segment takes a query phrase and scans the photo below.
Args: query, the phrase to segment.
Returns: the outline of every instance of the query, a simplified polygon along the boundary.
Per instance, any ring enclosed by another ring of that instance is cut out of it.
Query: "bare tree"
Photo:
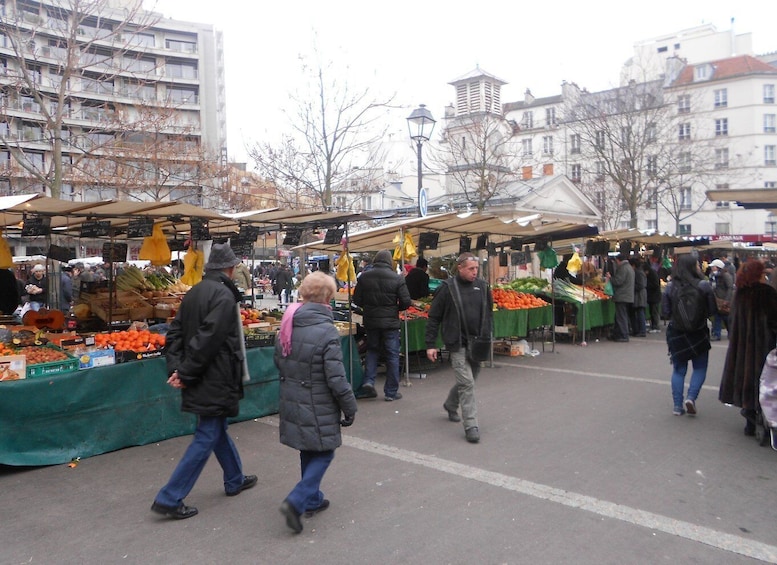
[[[110,0],[54,0],[43,5],[18,3],[7,7],[0,28],[5,45],[15,53],[7,65],[2,80],[4,100],[1,119],[5,125],[0,131],[0,143],[11,155],[20,168],[18,176],[28,178],[28,183],[49,191],[53,197],[60,197],[66,174],[73,164],[101,154],[104,144],[94,139],[100,134],[115,131],[117,106],[110,98],[142,58],[141,52],[135,49],[139,35],[153,25],[155,16],[143,10],[141,0],[126,4],[120,13],[112,9]],[[50,156],[47,163],[42,157]]]
[[[447,172],[468,203],[482,211],[491,199],[497,197],[509,183],[519,177],[511,165],[514,158],[514,152],[511,142],[512,128],[502,117],[488,113],[479,113],[456,119],[446,130],[444,148],[441,152],[440,158],[447,163]]]
[[[364,178],[363,172],[380,170],[383,159],[378,149],[387,128],[379,124],[383,114],[390,106],[392,98],[380,101],[371,97],[369,89],[353,91],[341,73],[335,71],[331,63],[310,65],[303,59],[302,72],[309,79],[305,90],[290,97],[293,107],[287,111],[293,133],[284,136],[278,146],[268,142],[257,143],[248,150],[259,173],[277,186],[279,202],[294,208],[303,205],[310,206],[311,201],[325,211],[333,208],[333,192],[345,187],[354,189],[351,179],[358,178],[357,186],[374,187],[374,181]]]
[[[619,204],[626,210],[630,226],[637,227],[639,209],[649,198],[652,193],[647,172],[649,158],[657,153],[660,139],[658,129],[672,122],[669,110],[663,99],[663,89],[660,80],[642,83],[632,83],[627,86],[598,93],[579,92],[566,101],[565,118],[571,128],[580,138],[578,142],[588,167],[587,176],[599,184],[607,197],[616,195],[619,202],[608,207],[615,211]]]

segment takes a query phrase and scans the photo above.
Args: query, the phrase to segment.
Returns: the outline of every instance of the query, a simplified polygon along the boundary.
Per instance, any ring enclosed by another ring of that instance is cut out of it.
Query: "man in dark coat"
[[[389,250],[381,250],[376,255],[371,269],[363,272],[359,278],[353,294],[353,302],[363,308],[363,322],[366,333],[367,348],[364,379],[358,397],[377,397],[375,387],[378,359],[382,347],[386,362],[386,379],[384,387],[385,401],[393,401],[403,397],[398,390],[399,382],[400,325],[399,312],[407,309],[412,303],[404,278],[394,271],[392,255]]]
[[[292,273],[290,268],[286,265],[281,265],[278,269],[275,280],[276,282],[277,293],[282,301],[283,301],[285,290],[285,302],[291,302],[291,294],[293,287]]]
[[[241,323],[236,305],[242,297],[232,281],[233,268],[239,261],[227,244],[214,244],[205,267],[205,277],[186,294],[167,334],[167,353],[168,385],[181,389],[182,411],[196,414],[198,418],[193,439],[166,485],[158,493],[151,508],[155,512],[171,518],[184,519],[196,515],[199,510],[185,505],[183,500],[191,490],[213,451],[223,471],[224,486],[227,496],[233,496],[257,484],[256,475],[244,475],[239,454],[227,431],[227,418],[236,416],[239,411],[239,401],[243,396],[244,360],[240,341],[242,337]]]
[[[628,342],[630,333],[629,330],[629,310],[634,301],[635,273],[628,260],[628,258],[624,253],[617,256],[617,265],[612,276],[608,273],[607,277],[612,284],[614,293],[612,298],[615,304],[615,325],[613,329],[613,333],[609,338],[614,341],[619,342]]]
[[[430,278],[427,273],[428,265],[428,261],[422,257],[417,260],[415,267],[406,275],[405,280],[411,299],[415,300],[429,296],[429,282]]]
[[[474,390],[475,381],[479,373],[480,363],[467,359],[467,339],[473,336],[488,337],[492,332],[493,297],[487,282],[477,277],[479,269],[479,259],[470,253],[463,253],[457,260],[457,274],[443,283],[435,294],[429,314],[425,335],[428,359],[435,363],[438,356],[436,341],[439,330],[446,349],[450,352],[450,360],[456,376],[456,382],[451,389],[443,406],[451,422],[463,421],[466,441],[476,444],[480,439]],[[462,418],[458,416],[458,406],[461,405]]]
[[[329,502],[320,490],[320,484],[335,455],[335,449],[342,444],[340,425],[352,425],[357,409],[357,403],[345,373],[340,336],[333,324],[333,316],[328,304],[337,291],[334,278],[318,270],[304,278],[299,290],[303,302],[291,304],[284,315],[276,345],[274,359],[280,375],[279,430],[281,443],[300,451],[301,479],[285,499],[281,507],[288,526],[296,533],[303,531],[300,517],[304,512],[307,518],[329,507]]]
[[[20,299],[18,281],[11,270],[4,268],[0,270],[0,313],[7,316],[13,315],[19,305]]]
[[[660,279],[656,270],[647,262],[643,262],[642,267],[646,277],[647,302],[648,306],[650,321],[650,328],[649,333],[660,333],[660,311],[662,294]]]

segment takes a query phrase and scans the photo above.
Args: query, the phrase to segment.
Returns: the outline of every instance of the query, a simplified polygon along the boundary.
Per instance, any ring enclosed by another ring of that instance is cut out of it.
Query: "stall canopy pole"
[[[403,322],[404,338],[405,369],[405,386],[410,388],[411,384],[409,378],[409,344],[408,323],[407,314],[405,314]],[[400,227],[400,239],[399,243],[400,255],[400,263],[401,271],[404,275],[404,264],[405,248],[404,244],[405,240],[405,232],[404,227]]]

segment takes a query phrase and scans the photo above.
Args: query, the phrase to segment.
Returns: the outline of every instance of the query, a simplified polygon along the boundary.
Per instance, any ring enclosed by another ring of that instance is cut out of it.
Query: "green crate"
[[[46,363],[32,364],[34,365],[27,364],[26,369],[26,374],[27,378],[43,377],[76,371],[79,369],[79,360],[60,348],[49,345],[42,346],[61,351],[68,356],[68,359]]]

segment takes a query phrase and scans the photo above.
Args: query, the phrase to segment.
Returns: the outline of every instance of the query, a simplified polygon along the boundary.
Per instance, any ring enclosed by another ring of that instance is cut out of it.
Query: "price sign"
[[[29,216],[24,219],[21,236],[28,236],[32,237],[36,236],[47,235],[50,233],[50,228],[51,218],[47,216]]]
[[[191,235],[192,241],[206,241],[211,239],[207,222],[204,218],[190,217]]]
[[[83,238],[93,238],[109,236],[111,224],[109,220],[88,220],[83,222],[81,226],[80,237]]]
[[[127,259],[128,246],[126,243],[110,242],[104,242],[102,250],[102,257],[104,262],[112,263],[117,262],[125,262]]]
[[[239,236],[237,237],[230,238],[230,246],[237,257],[247,257],[251,256],[255,239],[244,239]]]
[[[184,241],[179,239],[170,239],[172,240],[167,240],[168,246],[172,252],[180,251],[184,251],[185,247],[184,245]]]
[[[129,220],[127,231],[127,238],[135,238],[148,237],[152,235],[154,220],[149,217],[134,217]]]
[[[240,227],[238,238],[252,241],[256,241],[262,230],[257,226],[246,224],[241,224]]]

